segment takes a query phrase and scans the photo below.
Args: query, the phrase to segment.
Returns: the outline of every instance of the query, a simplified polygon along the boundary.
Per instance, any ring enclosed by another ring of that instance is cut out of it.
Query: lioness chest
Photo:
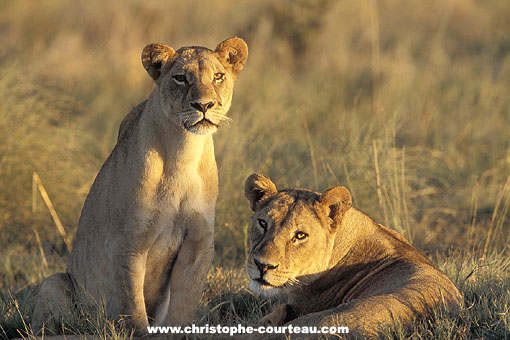
[[[147,231],[153,241],[149,243],[150,248],[148,258],[157,260],[171,249],[178,247],[187,231],[189,219],[199,214],[207,223],[200,228],[212,228],[214,221],[214,210],[216,198],[216,193],[208,193],[207,183],[214,180],[211,175],[200,171],[199,163],[200,159],[196,161],[190,161],[183,165],[174,167],[165,165],[159,155],[148,154],[148,163],[137,194],[138,207],[136,214],[137,226],[142,233]]]
[[[173,266],[184,238],[212,234],[214,226],[214,213],[216,197],[216,191],[211,187],[210,182],[216,183],[215,174],[204,173],[198,162],[190,162],[175,169],[170,172],[161,164],[158,158],[154,156],[150,167],[147,167],[138,194],[138,210],[136,214],[138,228],[145,228],[151,239],[148,243],[144,290],[148,315],[155,314],[154,310],[158,304],[158,298],[166,295]],[[214,159],[208,161],[214,163]]]

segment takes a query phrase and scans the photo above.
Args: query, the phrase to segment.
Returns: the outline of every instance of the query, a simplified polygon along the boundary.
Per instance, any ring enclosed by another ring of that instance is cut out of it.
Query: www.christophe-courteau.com
[[[197,326],[193,324],[189,326],[149,326],[147,329],[149,334],[223,334],[233,336],[237,334],[291,334],[345,334],[349,333],[349,328],[344,326],[325,326],[321,327],[313,326],[294,326],[290,325],[282,326],[258,326],[260,327],[244,326],[240,324],[236,326],[228,326],[214,325]]]

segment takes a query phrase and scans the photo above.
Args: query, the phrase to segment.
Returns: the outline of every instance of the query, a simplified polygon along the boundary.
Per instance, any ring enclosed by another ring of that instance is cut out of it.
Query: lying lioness
[[[270,178],[260,174],[253,174],[246,180],[245,193],[255,214],[249,234],[249,255],[247,263],[247,271],[251,279],[250,288],[254,291],[266,296],[281,294],[288,297],[288,304],[278,305],[273,312],[262,319],[260,324],[277,326],[288,323],[294,326],[347,326],[352,334],[363,334],[375,337],[380,326],[391,324],[398,319],[405,323],[418,317],[429,317],[437,306],[452,311],[458,309],[462,297],[450,279],[436,267],[401,235],[375,222],[365,214],[351,207],[352,200],[349,191],[343,186],[334,187],[321,194],[305,189],[287,189],[278,191]]]

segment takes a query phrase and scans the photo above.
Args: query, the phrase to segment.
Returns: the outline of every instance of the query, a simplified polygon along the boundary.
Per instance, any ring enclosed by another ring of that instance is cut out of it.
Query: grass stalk
[[[70,253],[72,246],[70,240],[66,231],[55,209],[39,176],[37,172],[33,172],[33,183],[35,183],[51,215],[58,232],[62,237],[65,243],[68,253]]]

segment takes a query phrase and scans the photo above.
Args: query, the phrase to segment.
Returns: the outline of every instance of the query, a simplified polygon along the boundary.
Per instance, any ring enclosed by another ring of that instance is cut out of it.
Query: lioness
[[[117,144],[99,172],[84,204],[66,273],[58,273],[46,279],[40,288],[31,326],[36,333],[45,325],[54,327],[66,306],[78,303],[104,303],[109,317],[128,316],[138,333],[145,333],[147,326],[189,322],[193,318],[214,253],[213,233],[218,182],[212,135],[226,118],[232,99],[234,84],[247,59],[248,51],[246,43],[241,38],[231,38],[220,43],[214,51],[203,47],[182,47],[176,51],[167,45],[150,43],[142,52],[142,64],[157,85],[148,99],[137,106],[126,116],[120,126]]]
[[[288,304],[279,305],[260,321],[261,325],[282,325],[288,323],[299,326],[347,326],[351,333],[376,337],[379,327],[399,319],[405,323],[417,317],[429,317],[435,307],[443,307],[450,311],[457,310],[462,297],[449,278],[439,270],[401,235],[375,222],[365,214],[351,207],[351,195],[345,187],[336,186],[321,194],[307,189],[287,189],[278,191],[270,178],[260,174],[252,174],[245,182],[245,193],[254,212],[253,220],[249,233],[249,255],[246,267],[251,281],[250,286],[252,290],[266,296],[281,294],[288,297]]]

